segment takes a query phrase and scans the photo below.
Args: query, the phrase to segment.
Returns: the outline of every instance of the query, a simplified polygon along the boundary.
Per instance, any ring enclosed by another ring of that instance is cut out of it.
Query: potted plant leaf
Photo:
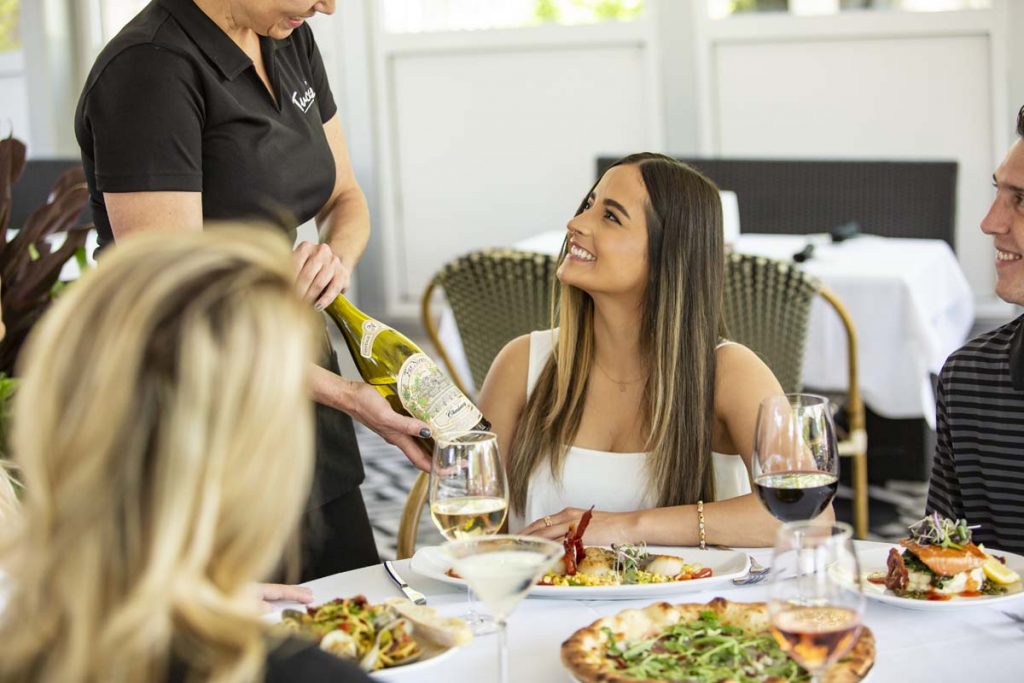
[[[6,450],[6,425],[13,385],[14,366],[19,352],[32,327],[47,309],[59,287],[58,279],[65,263],[77,253],[82,261],[88,228],[73,228],[87,203],[89,195],[83,169],[79,166],[67,171],[59,177],[46,202],[28,216],[23,225],[10,227],[12,195],[11,188],[21,175],[26,165],[26,146],[12,136],[0,140],[0,306],[6,335],[0,342],[0,453]],[[63,243],[55,250],[51,245],[50,236],[62,232],[66,234]],[[9,231],[12,227],[17,229],[17,234],[10,238]]]

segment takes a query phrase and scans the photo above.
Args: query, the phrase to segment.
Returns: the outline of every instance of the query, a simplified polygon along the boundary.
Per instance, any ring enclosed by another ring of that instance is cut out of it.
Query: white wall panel
[[[396,271],[399,298],[405,303],[417,301],[428,278],[447,260],[477,248],[509,244],[542,231],[563,227],[593,180],[596,157],[602,154],[638,151],[654,145],[658,137],[650,128],[652,99],[644,48],[632,46],[590,46],[582,48],[400,54],[390,60],[393,166],[396,170],[395,253],[389,263]]]
[[[801,158],[847,158],[960,161],[956,242],[959,259],[976,293],[991,292],[993,277],[991,241],[981,235],[978,225],[991,200],[990,176],[998,159],[993,159],[992,103],[989,37],[983,36],[955,36],[872,39],[867,38],[751,43],[722,43],[715,46],[713,59],[714,145],[721,156]]]

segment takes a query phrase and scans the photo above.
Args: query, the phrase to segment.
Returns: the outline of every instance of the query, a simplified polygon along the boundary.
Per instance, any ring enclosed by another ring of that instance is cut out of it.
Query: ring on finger
[[[550,516],[549,515],[545,515],[543,519],[544,522],[546,527],[548,527],[552,526],[552,521]]]

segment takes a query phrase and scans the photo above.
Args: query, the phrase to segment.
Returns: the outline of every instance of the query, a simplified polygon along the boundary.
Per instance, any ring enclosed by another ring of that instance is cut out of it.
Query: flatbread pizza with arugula
[[[562,662],[580,683],[657,683],[682,680],[704,683],[731,681],[738,683],[793,683],[809,681],[810,675],[782,652],[771,633],[769,612],[766,603],[735,603],[717,597],[709,603],[674,605],[662,602],[643,609],[630,609],[598,620],[573,634],[561,647]],[[824,677],[825,683],[855,683],[863,678],[872,667],[875,657],[875,640],[869,629],[863,627],[857,642],[848,653],[828,670]]]

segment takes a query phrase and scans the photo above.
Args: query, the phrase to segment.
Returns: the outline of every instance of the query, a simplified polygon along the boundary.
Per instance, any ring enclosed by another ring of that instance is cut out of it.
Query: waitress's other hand
[[[258,596],[262,602],[265,611],[270,611],[274,607],[271,603],[275,601],[283,601],[298,602],[304,604],[310,604],[313,600],[313,592],[308,588],[300,586],[282,584],[262,583],[256,586]]]
[[[297,291],[304,300],[314,304],[317,311],[322,311],[340,294],[346,291],[350,285],[351,271],[328,245],[302,241],[293,250],[293,264],[295,268]]]
[[[431,468],[431,458],[412,437],[429,438],[431,433],[428,425],[424,422],[395,412],[385,398],[368,384],[357,383],[351,404],[346,410],[354,418],[375,432],[389,443],[399,448],[415,467],[428,473]]]

